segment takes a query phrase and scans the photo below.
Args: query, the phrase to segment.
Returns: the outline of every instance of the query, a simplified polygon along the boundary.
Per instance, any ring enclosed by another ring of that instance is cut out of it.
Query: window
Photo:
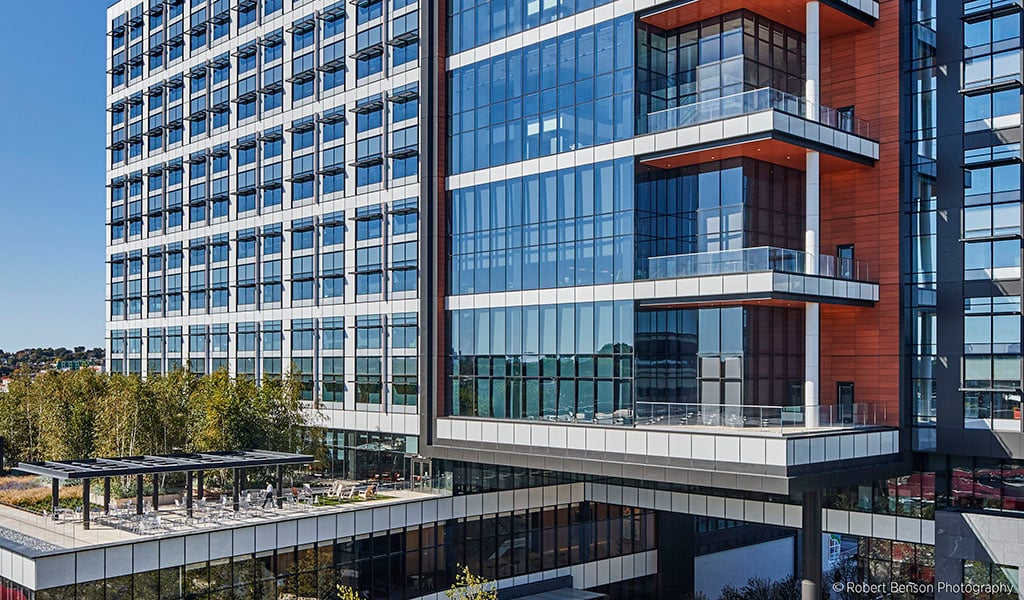
[[[418,100],[414,98],[403,102],[395,102],[392,111],[392,116],[393,122],[398,123],[407,120],[416,118],[418,114],[418,108],[419,104]]]
[[[356,383],[356,404],[381,404],[382,398],[381,357],[357,357],[355,361],[356,367],[355,379]]]
[[[395,46],[392,55],[394,67],[396,67],[414,62],[418,57],[419,42],[411,42],[398,45]]]
[[[358,140],[356,145],[357,159],[356,185],[360,186],[381,183],[382,175],[381,135],[361,140]]]
[[[273,62],[282,58],[284,45],[282,42],[283,38],[283,32],[279,29],[265,37],[266,43],[264,47],[264,65]]]
[[[382,318],[378,315],[356,316],[356,349],[378,349],[382,348]]]
[[[344,138],[345,121],[344,116],[343,107],[336,108],[324,112],[324,123],[322,131],[322,142],[326,143],[336,141]]]
[[[324,72],[323,79],[323,88],[325,91],[344,86],[345,80],[345,73],[344,69],[345,61],[345,41],[340,41],[335,43],[328,45],[323,48],[322,58],[320,70]]]
[[[326,213],[323,218],[321,233],[322,231],[321,243],[323,247],[332,246],[344,244],[344,233],[345,229],[343,212]]]
[[[980,591],[964,594],[965,598],[969,595],[974,600],[998,600],[1011,598],[1019,594],[1019,570],[1017,566],[1002,565],[980,561],[966,560],[963,563],[963,584],[966,589]],[[992,475],[994,470],[997,486],[1000,478],[998,465],[994,465],[992,469],[986,469],[979,467],[976,472],[986,471],[986,475]],[[978,477],[974,486],[975,490],[985,489],[990,487],[988,482],[984,482],[982,477]],[[1011,477],[1012,468],[1008,464],[1002,471],[1004,477]],[[1002,494],[1005,494],[1009,486],[1004,478]],[[1006,499],[1005,504],[1013,504]],[[999,495],[998,487],[994,494]],[[969,478],[969,484],[974,478]]]
[[[356,237],[357,241],[382,238],[382,231],[383,215],[379,205],[370,205],[372,206],[362,207],[357,209],[356,219]]]
[[[381,72],[383,64],[382,27],[377,26],[357,34],[356,72],[357,80]]]
[[[324,22],[323,31],[323,39],[329,39],[340,34],[344,34],[345,28],[345,5],[344,0],[331,5],[322,11],[321,18]]]
[[[312,45],[315,38],[315,21],[310,17],[303,21],[293,24],[292,43],[292,48],[293,52],[298,52]]]
[[[321,294],[323,299],[332,299],[343,298],[344,294],[344,252],[333,252],[322,255],[321,261],[321,271],[322,279],[321,288],[322,292]]]
[[[344,330],[344,317],[329,317],[323,319],[322,324],[323,335],[322,342],[322,350],[343,350],[345,333]]]
[[[394,313],[390,319],[391,329],[391,344],[393,348],[416,348],[417,344],[417,317],[416,313]]]
[[[357,102],[356,113],[356,127],[357,133],[365,132],[382,126],[383,107],[378,97],[371,97]]]
[[[292,220],[292,250],[295,251],[309,249],[313,248],[314,236],[313,218]]]
[[[416,233],[418,218],[417,209],[418,198],[410,198],[404,200],[396,201],[392,206],[392,234],[397,236]]]
[[[359,248],[356,253],[356,293],[360,295],[381,293],[382,274],[381,253],[381,247]]]
[[[315,349],[314,340],[314,319],[298,319],[291,321],[291,342],[293,351],[309,351]]]
[[[311,300],[313,297],[314,280],[313,279],[313,256],[305,256],[292,258],[291,266],[292,268],[292,300]]]
[[[968,239],[977,238],[1019,235],[1021,231],[1021,167],[1018,162],[1004,165],[971,167],[965,170],[964,213],[964,237]]]
[[[391,258],[391,275],[392,291],[397,292],[416,290],[417,267],[417,253],[416,242],[406,242],[392,245]]]
[[[322,398],[324,402],[344,402],[344,358],[338,357],[324,357],[322,360],[322,377],[323,385]]]
[[[238,27],[241,29],[256,22],[257,18],[257,3],[252,3],[251,5],[245,6],[240,5],[238,11]]]
[[[1021,125],[1020,100],[1020,90],[1015,88],[964,96],[964,131],[968,132],[1000,129],[1010,127],[1017,127]]]
[[[393,357],[391,375],[392,383],[392,404],[400,406],[415,406],[417,402],[417,357]]]
[[[293,62],[292,91],[293,101],[298,101],[312,96],[315,91],[315,82],[316,78],[313,70],[314,54],[312,53],[297,58]]]
[[[1020,277],[1021,269],[1020,259],[1021,245],[1018,239],[969,242],[964,243],[964,277],[968,280],[996,280],[1015,279]]]
[[[256,250],[257,246],[256,239],[256,229],[244,229],[238,231],[237,253],[239,259],[252,258],[256,256]]]
[[[283,338],[281,321],[266,321],[263,325],[263,344],[262,348],[264,352],[275,353],[279,353],[282,349],[282,340]]]
[[[362,2],[357,5],[357,25],[361,25],[373,20],[381,17],[383,4],[382,0],[372,0],[368,2]]]

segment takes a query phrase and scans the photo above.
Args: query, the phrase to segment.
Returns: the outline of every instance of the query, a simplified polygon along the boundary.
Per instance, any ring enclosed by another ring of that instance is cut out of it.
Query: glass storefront
[[[380,432],[329,430],[325,437],[325,465],[329,475],[355,481],[370,480],[370,479],[388,481],[408,478],[410,473],[410,459],[419,453],[418,437]]]

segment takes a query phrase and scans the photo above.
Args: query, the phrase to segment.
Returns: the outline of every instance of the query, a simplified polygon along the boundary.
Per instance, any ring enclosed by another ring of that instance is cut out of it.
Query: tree
[[[292,452],[321,437],[318,429],[308,429],[319,419],[302,404],[300,377],[295,373],[282,380],[269,378],[260,386],[247,376],[232,380],[224,369],[205,377],[181,370],[165,375],[152,374],[144,380],[137,375],[107,374],[84,370],[16,375],[5,394],[0,394],[0,436],[4,437],[8,461],[64,460],[102,455],[113,456],[259,448]]]
[[[445,595],[451,600],[498,600],[497,583],[488,579],[484,577],[475,575],[471,572],[468,566],[462,565],[457,565],[458,570],[453,584],[450,589],[445,591]]]
[[[18,376],[11,382],[8,393],[0,395],[0,437],[4,437],[5,457],[9,465],[14,465],[21,461],[41,460],[42,456],[41,440],[39,426],[38,406],[31,397],[30,379],[26,376]]]
[[[737,588],[731,585],[726,586],[721,590],[720,600],[798,600],[802,594],[799,581],[792,577],[777,581],[772,581],[757,577],[751,577],[743,587]]]
[[[70,372],[51,371],[36,376],[31,385],[31,401],[38,403],[44,446],[44,458],[51,460],[87,458],[95,455],[96,445],[96,422],[100,399],[106,395],[108,379],[102,375],[88,370]]]
[[[339,584],[337,587],[338,596],[338,600],[365,600],[362,595],[353,588],[352,587]]]

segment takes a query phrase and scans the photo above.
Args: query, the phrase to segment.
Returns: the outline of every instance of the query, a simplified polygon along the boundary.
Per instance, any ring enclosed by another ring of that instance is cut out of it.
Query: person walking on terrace
[[[262,508],[266,508],[269,502],[273,507],[274,492],[274,488],[271,482],[268,481],[265,490],[265,498],[263,503]]]

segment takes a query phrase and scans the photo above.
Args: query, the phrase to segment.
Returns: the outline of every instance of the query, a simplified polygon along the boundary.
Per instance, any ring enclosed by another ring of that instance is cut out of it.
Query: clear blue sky
[[[27,347],[102,346],[104,325],[105,151],[105,0],[55,0],[45,3],[46,16],[39,13],[43,3],[0,0],[0,349],[11,351]]]

